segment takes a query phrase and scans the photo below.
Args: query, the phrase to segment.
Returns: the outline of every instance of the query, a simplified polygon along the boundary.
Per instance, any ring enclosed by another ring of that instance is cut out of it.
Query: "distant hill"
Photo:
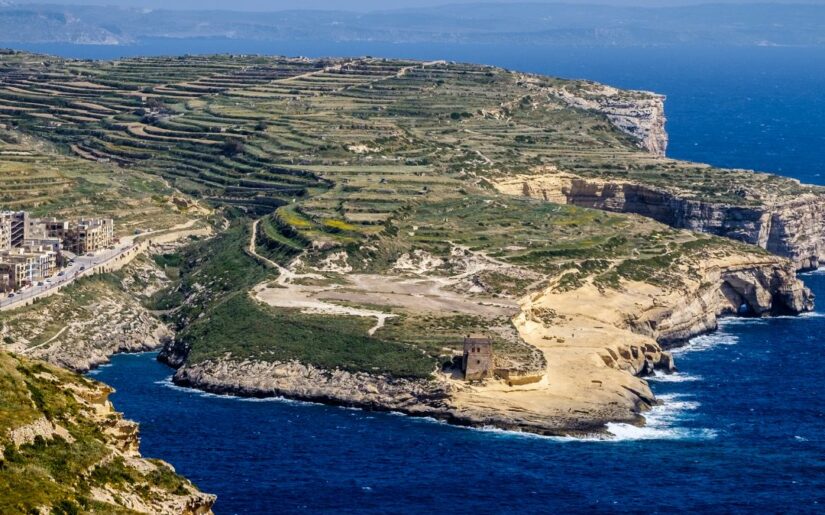
[[[26,43],[127,44],[150,38],[224,38],[269,41],[322,41],[406,43],[511,43],[583,46],[655,46],[689,44],[749,46],[825,46],[825,6],[760,4],[734,5],[707,5],[663,8],[554,4],[464,4],[367,12],[323,11],[234,12],[230,11],[179,11],[83,6],[0,3],[0,43]]]

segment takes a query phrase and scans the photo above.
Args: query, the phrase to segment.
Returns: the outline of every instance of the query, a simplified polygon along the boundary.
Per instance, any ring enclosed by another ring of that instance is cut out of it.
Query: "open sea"
[[[404,513],[445,511],[451,513],[527,513],[698,512],[823,513],[825,507],[825,273],[813,272],[802,277],[822,301],[814,314],[757,320],[727,319],[716,333],[696,338],[676,352],[679,374],[651,379],[655,393],[665,402],[650,413],[644,429],[619,424],[609,427],[614,437],[608,441],[548,438],[502,432],[457,428],[435,421],[279,400],[240,400],[173,387],[170,369],[156,362],[154,354],[122,355],[90,375],[117,388],[112,398],[117,408],[141,424],[142,454],[167,460],[204,490],[218,495],[216,514],[249,514],[287,512]],[[505,46],[282,44],[218,40],[158,40],[130,47],[33,46],[29,49],[78,57],[219,52],[443,58],[499,65],[520,70],[603,81],[622,87],[648,89],[666,94],[671,140],[669,155],[729,167],[755,168],[825,185],[825,50],[800,48],[576,49]]]

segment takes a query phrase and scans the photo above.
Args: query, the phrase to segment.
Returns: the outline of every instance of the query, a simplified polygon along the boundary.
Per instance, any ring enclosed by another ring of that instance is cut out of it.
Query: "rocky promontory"
[[[551,435],[604,434],[607,422],[643,423],[643,412],[658,402],[643,377],[656,369],[675,370],[675,362],[665,348],[715,329],[719,316],[762,316],[810,311],[813,306],[813,294],[796,278],[791,262],[765,253],[754,255],[746,252],[709,255],[704,260],[679,263],[678,267],[696,268],[681,287],[664,287],[636,281],[623,281],[619,288],[604,288],[590,282],[574,289],[560,289],[554,284],[522,297],[513,323],[522,339],[542,352],[547,365],[538,382],[517,386],[495,378],[469,385],[448,372],[439,372],[429,379],[405,379],[383,374],[324,369],[296,361],[273,361],[229,356],[198,361],[189,360],[190,347],[180,341],[166,343],[159,359],[177,368],[174,383],[215,393],[256,397],[278,396],[293,399],[381,411],[396,411],[415,416],[427,416],[466,426],[493,427]]]
[[[171,466],[163,461],[143,458],[140,454],[138,426],[115,411],[108,397],[113,391],[110,387],[49,365],[0,352],[0,379],[4,384],[0,406],[0,513],[139,513],[171,515],[209,515],[216,496],[200,492],[191,482],[177,474]]]
[[[544,88],[537,86],[540,90],[563,101],[571,107],[595,112],[605,116],[616,128],[636,141],[639,147],[655,155],[664,156],[668,146],[668,136],[665,128],[666,120],[664,104],[665,96],[645,91],[628,91],[593,82],[586,82],[575,87],[566,86],[551,88]],[[531,84],[530,76],[525,76],[524,80]]]
[[[551,168],[545,168],[533,174],[517,175],[496,181],[496,188],[503,193],[541,199],[552,202],[622,213],[633,213],[648,217],[673,227],[707,233],[730,238],[763,248],[774,254],[789,258],[799,271],[815,269],[825,261],[825,195],[808,194],[747,205],[715,202],[696,197],[689,192],[680,192],[647,184],[605,179],[585,178]]]

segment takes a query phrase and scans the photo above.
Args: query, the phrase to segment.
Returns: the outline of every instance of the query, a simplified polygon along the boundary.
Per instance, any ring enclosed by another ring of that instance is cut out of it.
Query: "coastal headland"
[[[88,208],[119,214],[123,227],[168,228],[197,218],[212,233],[154,247],[133,263],[18,312],[2,314],[6,350],[23,353],[55,335],[22,322],[40,319],[77,294],[91,306],[100,298],[111,299],[113,314],[126,302],[141,315],[124,326],[124,316],[95,317],[96,339],[65,333],[30,354],[83,371],[119,347],[65,343],[101,341],[115,320],[118,335],[140,327],[142,349],[163,344],[161,359],[177,368],[175,382],[209,391],[250,396],[278,396],[441,418],[457,424],[496,427],[556,435],[604,433],[607,422],[644,423],[643,412],[658,401],[643,377],[657,368],[671,371],[677,366],[667,348],[716,327],[718,316],[792,314],[812,310],[813,298],[794,272],[817,267],[824,258],[825,190],[779,176],[668,159],[663,96],[650,92],[621,90],[587,81],[564,80],[469,64],[376,59],[324,59],[224,56],[78,61],[21,53],[0,55],[0,158],[19,180],[70,196],[116,182],[129,207],[87,203]],[[481,381],[465,382],[458,360],[466,334],[486,334],[495,349],[495,373]],[[43,201],[43,193],[6,200],[50,212],[70,212],[77,204]],[[55,156],[56,169],[40,177],[35,155]],[[71,320],[88,318],[90,310],[72,310]]]

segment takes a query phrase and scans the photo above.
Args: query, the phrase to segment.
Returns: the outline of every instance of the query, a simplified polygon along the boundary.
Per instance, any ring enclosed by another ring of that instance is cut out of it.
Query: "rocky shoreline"
[[[661,300],[631,314],[617,313],[614,328],[593,330],[599,319],[588,318],[584,323],[570,311],[570,324],[550,327],[536,321],[533,314],[548,302],[560,310],[566,301],[562,296],[535,294],[524,301],[521,314],[514,321],[524,337],[540,346],[551,364],[544,382],[549,384],[507,390],[497,384],[478,386],[450,380],[440,374],[433,380],[414,380],[339,370],[325,370],[297,362],[286,363],[223,359],[191,364],[187,362],[188,348],[180,342],[167,341],[157,359],[176,369],[173,380],[176,384],[213,393],[246,397],[277,397],[378,411],[393,411],[413,416],[430,417],[460,426],[489,427],[554,436],[590,436],[607,434],[607,422],[617,422],[644,425],[643,413],[658,402],[643,377],[657,368],[672,371],[675,367],[672,357],[663,349],[677,346],[690,338],[716,330],[719,316],[764,316],[810,311],[813,307],[813,296],[796,277],[790,263],[768,255],[764,260],[710,265],[688,300],[676,295],[668,306]],[[551,410],[546,405],[531,413],[523,408],[532,402],[551,403],[553,383],[562,382],[560,371],[569,368],[576,375],[574,388],[585,389],[598,382],[598,391],[585,393],[581,402]],[[600,364],[577,369],[562,360],[578,354],[574,347],[577,332],[587,346],[585,359],[579,359],[575,364],[589,363],[589,355],[602,360]],[[568,330],[566,345],[555,346],[545,343]],[[543,388],[548,388],[543,397],[529,397]],[[509,397],[525,395],[521,406]],[[617,299],[603,298],[604,303],[609,305]],[[747,313],[738,309],[747,305]]]
[[[532,433],[548,436],[589,436],[606,434],[606,424],[617,420],[608,417],[598,420],[583,416],[576,424],[569,421],[555,426],[547,424],[529,424],[514,419],[458,409],[449,402],[452,385],[436,381],[402,379],[381,375],[321,369],[296,362],[282,363],[268,363],[248,361],[238,362],[223,360],[180,366],[173,376],[173,384],[215,394],[251,398],[281,397],[286,399],[381,412],[393,412],[415,417],[428,417],[461,427],[484,428],[493,427],[499,429]],[[165,348],[158,356],[159,361],[175,368],[171,363],[179,362],[180,356],[172,357]],[[649,403],[639,402],[639,410],[644,411],[656,403],[651,398]],[[644,423],[638,416],[620,421],[638,424]]]

